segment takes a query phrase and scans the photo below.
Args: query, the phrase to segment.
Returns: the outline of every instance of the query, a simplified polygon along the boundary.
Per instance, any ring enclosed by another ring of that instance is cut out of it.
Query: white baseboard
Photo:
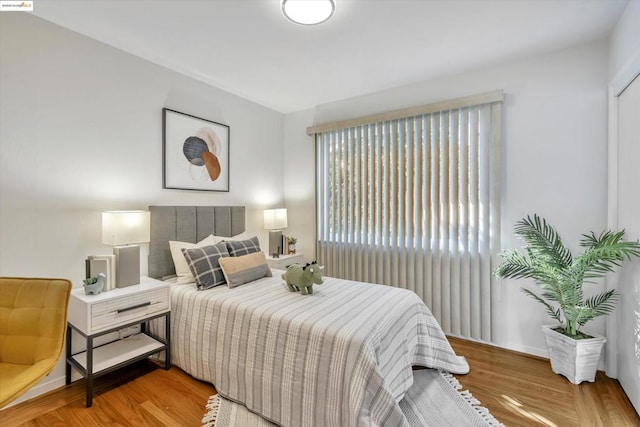
[[[447,334],[450,336],[465,340],[476,342],[483,344],[485,344],[499,348],[508,350],[515,351],[540,357],[547,359],[549,359],[548,349],[544,348],[540,348],[523,345],[519,344],[515,345],[501,345],[493,343],[480,341],[472,339],[451,334]],[[605,371],[606,365],[606,359],[607,355],[604,350],[597,368],[597,369],[605,372],[610,378],[615,378]]]
[[[457,335],[453,334],[446,334],[449,336],[469,341],[480,343],[507,350],[515,351],[545,358],[549,358],[546,348],[540,348],[528,346],[520,344],[499,344],[491,342],[487,342]]]
[[[9,404],[4,408],[8,408],[15,405],[36,397],[65,385],[65,378],[63,375],[62,377],[49,379],[50,378],[45,378],[43,382],[41,382],[32,388],[23,395]]]
[[[54,378],[45,377],[42,381],[33,387],[23,395],[6,406],[1,409],[5,409],[37,397],[54,390],[66,386],[65,376],[61,374],[61,376]],[[76,372],[72,372],[72,382],[83,378]]]

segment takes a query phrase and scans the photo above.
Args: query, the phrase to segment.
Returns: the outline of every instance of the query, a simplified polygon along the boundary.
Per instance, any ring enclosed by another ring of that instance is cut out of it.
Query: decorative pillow
[[[225,241],[230,256],[235,257],[257,252],[261,252],[259,241],[257,235],[247,240],[231,241],[233,240]]]
[[[190,249],[182,249],[186,261],[195,279],[198,290],[205,290],[225,283],[225,278],[219,263],[220,258],[229,256],[225,243],[217,243],[219,244]]]
[[[265,254],[262,252],[257,252],[237,257],[220,258],[219,263],[221,267],[228,286],[231,288],[253,281],[263,277],[271,277],[272,273],[266,262]]]
[[[177,277],[176,283],[179,284],[193,283],[195,279],[190,270],[185,257],[182,252],[182,249],[191,249],[199,247],[207,246],[216,244],[219,241],[212,235],[209,236],[197,243],[193,243],[177,241],[169,241],[170,250],[174,264]]]

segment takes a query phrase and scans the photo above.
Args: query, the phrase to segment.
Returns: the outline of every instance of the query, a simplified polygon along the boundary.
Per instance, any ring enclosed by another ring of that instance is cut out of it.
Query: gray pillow
[[[246,240],[232,241],[225,241],[229,255],[233,257],[242,256],[261,251],[259,241],[256,235],[251,238]]]
[[[226,244],[222,242],[218,244],[189,249],[182,249],[182,252],[195,279],[198,290],[206,290],[226,283],[224,275],[219,263],[220,258],[229,256]]]

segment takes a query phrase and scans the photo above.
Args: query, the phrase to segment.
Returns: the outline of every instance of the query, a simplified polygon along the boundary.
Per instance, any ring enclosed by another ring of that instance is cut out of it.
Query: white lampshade
[[[287,208],[282,208],[280,209],[269,209],[264,211],[264,228],[268,230],[279,230],[287,227]]]
[[[102,213],[102,243],[111,246],[116,246],[137,243],[150,242],[150,212],[146,211],[108,211]]]
[[[286,18],[295,23],[305,25],[312,25],[319,24],[326,21],[334,14],[336,6],[335,4],[335,0],[281,0],[281,8],[283,13]]]

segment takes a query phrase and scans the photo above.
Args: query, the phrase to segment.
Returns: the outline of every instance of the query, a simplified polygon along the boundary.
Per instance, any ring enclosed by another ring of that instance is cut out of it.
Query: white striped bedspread
[[[279,425],[293,427],[408,426],[398,404],[413,381],[412,366],[423,366],[460,374],[468,372],[469,367],[465,359],[456,355],[434,317],[415,293],[402,289],[325,277],[325,284],[314,287],[314,293],[307,296],[288,291],[280,276],[281,271],[274,270],[274,275],[233,289],[223,286],[205,291],[197,291],[194,286],[172,285],[172,363],[199,379],[211,382],[222,396],[243,404],[250,410]]]

